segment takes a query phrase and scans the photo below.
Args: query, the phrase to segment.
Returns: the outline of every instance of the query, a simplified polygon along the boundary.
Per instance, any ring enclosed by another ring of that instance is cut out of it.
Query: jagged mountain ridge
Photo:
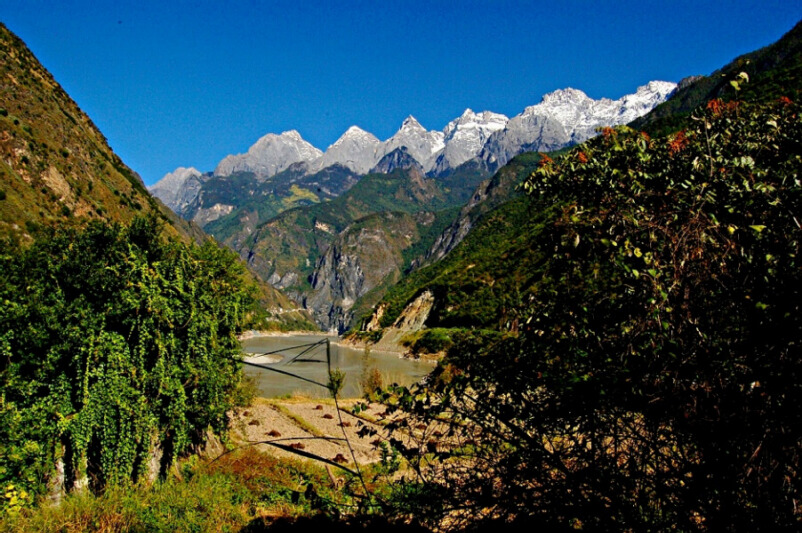
[[[523,113],[512,118],[503,129],[490,136],[478,156],[491,172],[507,163],[512,157],[526,151],[552,151],[582,142],[594,136],[598,127],[626,124],[645,114],[668,98],[676,88],[676,83],[653,81],[637,89],[636,93],[614,100],[605,98],[594,100],[578,89],[563,89],[545,95],[540,103],[526,108]]]
[[[218,164],[214,172],[215,176],[228,176],[237,171],[251,172],[260,176],[270,177],[284,170],[294,163],[311,161],[323,155],[322,151],[316,148],[302,138],[296,130],[289,130],[278,135],[270,133],[262,137],[244,154],[228,155]]]
[[[561,89],[545,95],[540,104],[528,107],[519,115],[509,119],[504,115],[487,111],[476,113],[468,109],[459,117],[449,122],[443,130],[427,130],[411,115],[405,119],[396,133],[384,142],[357,126],[352,126],[324,152],[310,145],[295,129],[278,135],[268,134],[261,138],[244,154],[226,156],[217,166],[211,176],[229,176],[238,172],[250,172],[260,178],[269,178],[293,166],[311,175],[331,165],[339,164],[358,174],[363,174],[375,168],[384,157],[403,146],[428,175],[445,176],[472,159],[479,158],[489,175],[517,154],[531,150],[553,150],[582,141],[592,136],[597,126],[610,126],[626,123],[644,114],[667,98],[677,85],[670,82],[650,82],[631,94],[615,100],[604,98],[595,101],[577,89]],[[158,195],[167,188],[159,181],[151,189]],[[170,198],[177,193],[167,193],[163,199],[170,205]],[[191,192],[181,196],[191,199]],[[172,179],[173,172],[164,177]]]
[[[185,175],[186,193],[170,192],[168,199],[184,217],[194,220],[245,258],[264,280],[285,291],[315,315],[320,327],[342,331],[349,326],[352,319],[379,297],[400,275],[400,262],[393,260],[395,266],[380,276],[367,275],[360,265],[369,264],[369,256],[398,257],[400,249],[424,246],[414,256],[404,258],[403,269],[439,259],[464,238],[474,225],[473,212],[458,219],[447,237],[416,226],[424,235],[414,239],[399,240],[392,235],[398,221],[376,217],[376,234],[392,242],[393,253],[385,253],[362,239],[355,245],[349,227],[360,216],[395,209],[395,204],[413,201],[411,213],[464,204],[472,195],[500,194],[486,182],[485,190],[471,191],[498,166],[478,158],[491,139],[500,139],[505,151],[498,161],[525,149],[540,149],[529,141],[536,136],[524,126],[512,131],[527,142],[509,145],[510,126],[525,122],[526,117],[547,115],[559,137],[549,142],[542,131],[534,142],[550,150],[591,135],[596,125],[614,125],[635,115],[665,96],[673,84],[661,82],[643,86],[638,93],[616,100],[594,100],[573,89],[552,92],[537,106],[531,106],[514,119],[488,111],[476,113],[469,109],[440,131],[429,132],[413,117],[408,117],[395,135],[383,142],[358,127],[349,128],[326,152],[316,157],[296,131],[259,140],[264,147],[273,147],[278,141],[297,144],[292,162],[286,158],[277,165],[287,167],[271,177],[265,170],[265,156],[255,144],[248,152],[248,157],[238,156],[237,165],[259,160],[260,167],[247,172],[244,165],[227,175],[206,174],[199,176],[186,169],[166,177],[170,187]],[[375,188],[378,177],[367,181],[349,198],[367,198],[369,203],[355,210],[353,200],[347,198],[341,205],[351,212],[346,216],[330,217],[333,206],[311,205],[333,200],[353,188],[369,163],[368,175],[402,173],[410,182],[399,189],[397,179],[388,187]],[[354,173],[338,187],[328,189],[317,176],[334,168]],[[457,216],[455,211],[449,220],[439,219],[441,230]],[[307,160],[297,160],[303,148],[309,156]],[[427,259],[425,250],[434,245]],[[198,190],[195,179],[203,183]],[[289,208],[288,216],[279,215]]]

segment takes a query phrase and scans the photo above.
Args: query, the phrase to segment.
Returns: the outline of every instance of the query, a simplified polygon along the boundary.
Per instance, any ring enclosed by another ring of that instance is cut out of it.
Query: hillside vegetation
[[[33,244],[22,249],[8,241],[0,243],[0,367],[0,485],[10,484],[29,495],[25,505],[57,483],[56,462],[63,462],[64,489],[71,490],[81,479],[97,492],[109,485],[126,485],[160,471],[163,475],[178,456],[204,440],[207,429],[219,433],[227,429],[227,413],[236,402],[236,390],[241,378],[239,335],[253,303],[244,278],[244,269],[234,254],[208,241],[201,247],[163,241],[157,219],[137,219],[128,227],[92,222],[84,229],[52,229],[41,232]],[[159,471],[149,472],[155,447],[161,449]]]
[[[462,211],[455,224],[466,218],[470,231],[459,246],[439,260],[428,266],[414,270],[389,289],[379,304],[385,308],[380,322],[383,327],[391,326],[404,309],[424,291],[432,291],[436,303],[425,324],[431,327],[452,327],[494,329],[508,329],[515,320],[517,306],[523,302],[532,283],[531,279],[543,252],[530,246],[531,233],[541,227],[545,214],[534,211],[529,200],[521,195],[515,188],[536,168],[541,156],[530,152],[517,157],[497,172],[485,189],[485,198]],[[418,257],[418,263],[427,263],[426,253]]]
[[[202,243],[210,238],[199,227],[180,218],[149,194],[137,175],[121,161],[89,118],[63,90],[20,39],[0,23],[0,184],[0,236],[7,236],[29,243],[38,227],[67,225],[81,227],[92,221],[118,222],[129,225],[137,216],[158,216],[164,223],[165,236],[177,236],[184,242]],[[287,311],[297,307],[288,298],[271,287],[251,279],[258,286],[263,318],[258,327],[269,329],[315,329],[307,313]]]

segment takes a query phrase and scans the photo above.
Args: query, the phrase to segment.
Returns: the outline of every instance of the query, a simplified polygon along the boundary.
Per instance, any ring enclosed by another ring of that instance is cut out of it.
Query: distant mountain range
[[[471,216],[454,221],[460,207],[491,194],[500,198],[500,191],[510,188],[479,184],[517,155],[529,151],[552,151],[579,143],[595,135],[598,127],[625,124],[648,112],[675,92],[677,84],[655,81],[617,100],[605,99],[595,100],[576,89],[562,89],[545,95],[540,103],[511,118],[489,111],[477,113],[469,109],[441,130],[428,131],[412,116],[407,117],[394,135],[384,141],[354,125],[324,152],[305,141],[296,130],[263,136],[244,153],[224,157],[213,171],[202,173],[193,167],[175,169],[149,190],[183,217],[199,224],[209,233],[239,253],[262,279],[281,289],[311,313],[320,327],[341,332],[382,297],[386,290],[419,262],[434,260],[454,247],[472,227]],[[430,258],[420,258],[443,231],[450,232]],[[459,225],[447,231],[452,222]]]
[[[280,134],[269,133],[258,140],[245,153],[225,156],[212,173],[203,174],[193,168],[178,168],[150,188],[151,192],[180,214],[187,216],[185,210],[199,195],[205,182],[211,179],[243,173],[252,174],[258,181],[270,178],[291,169],[295,177],[310,176],[336,164],[359,176],[373,171],[390,172],[400,164],[410,164],[408,158],[393,153],[403,148],[428,176],[444,176],[472,160],[476,160],[488,175],[519,153],[535,150],[550,151],[581,142],[593,136],[597,127],[625,124],[643,115],[668,98],[676,88],[676,83],[653,81],[641,87],[634,93],[615,100],[605,98],[594,100],[581,91],[569,88],[555,91],[544,96],[541,103],[528,107],[520,114],[510,119],[504,115],[488,111],[476,113],[468,109],[459,117],[449,122],[443,130],[427,130],[412,116],[407,117],[394,135],[384,141],[356,126],[352,126],[324,152],[309,143],[294,129]]]

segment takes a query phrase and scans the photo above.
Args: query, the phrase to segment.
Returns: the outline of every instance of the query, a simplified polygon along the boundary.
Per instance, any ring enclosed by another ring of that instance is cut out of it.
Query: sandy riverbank
[[[257,337],[280,337],[303,336],[316,336],[338,338],[336,334],[329,333],[322,331],[305,331],[301,330],[297,331],[286,331],[264,330],[249,330],[238,336],[239,341]]]

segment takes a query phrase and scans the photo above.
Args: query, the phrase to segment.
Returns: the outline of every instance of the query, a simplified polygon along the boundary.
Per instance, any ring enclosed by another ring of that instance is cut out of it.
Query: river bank
[[[432,362],[402,357],[398,352],[357,348],[339,342],[338,337],[319,333],[312,335],[260,335],[248,331],[241,342],[246,356],[244,372],[255,381],[258,396],[269,398],[283,398],[295,396],[314,398],[328,398],[329,368],[339,370],[344,376],[341,397],[361,398],[366,390],[379,382],[385,385],[391,384],[410,385],[420,380],[433,370]]]

